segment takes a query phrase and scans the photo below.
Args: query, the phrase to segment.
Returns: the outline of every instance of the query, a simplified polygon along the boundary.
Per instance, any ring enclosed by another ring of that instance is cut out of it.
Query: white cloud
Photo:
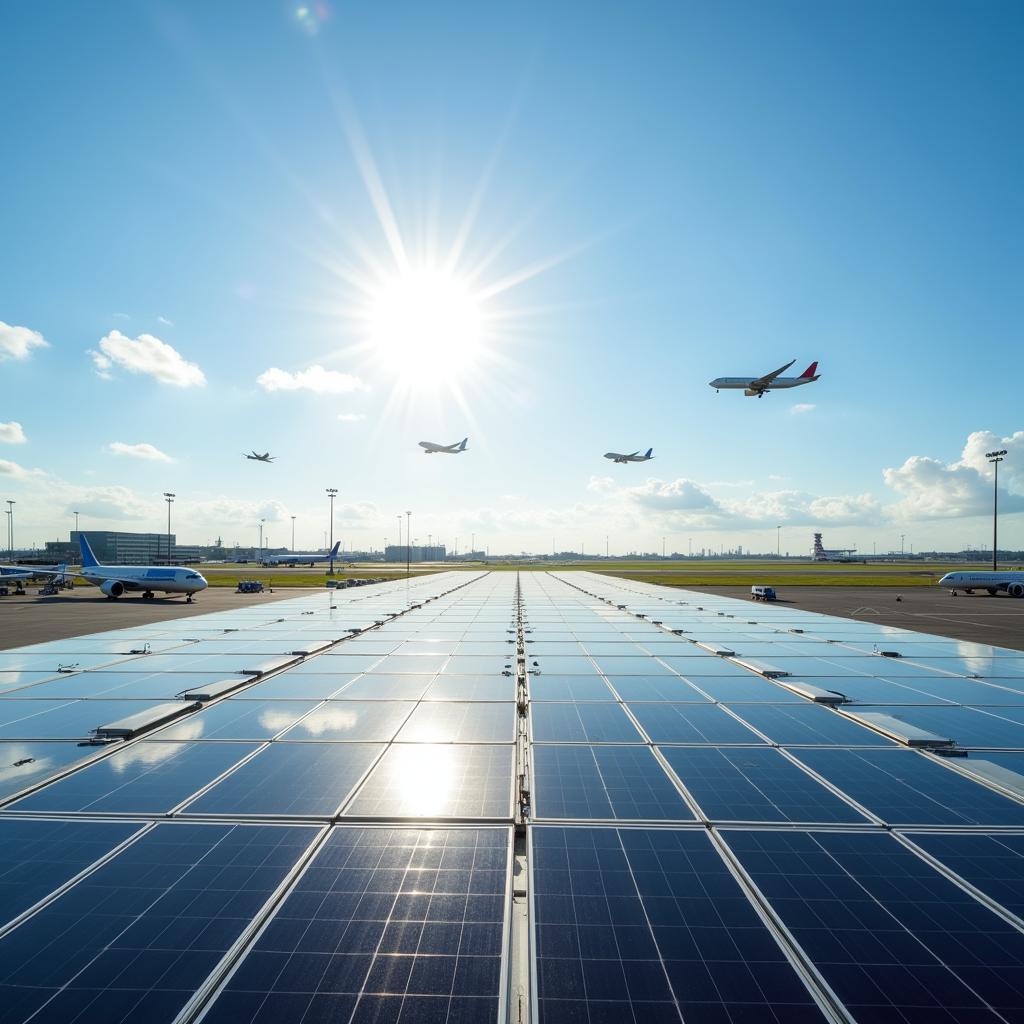
[[[99,376],[109,380],[113,367],[117,366],[132,373],[149,375],[164,383],[180,387],[205,386],[206,378],[199,366],[186,360],[171,346],[150,334],[142,334],[133,340],[115,329],[99,341],[99,351],[88,350]]]
[[[95,520],[109,520],[118,521],[156,519],[161,514],[156,499],[148,500],[126,487],[118,485],[95,487],[83,487],[58,481],[52,486],[53,496],[60,495],[66,503],[65,510],[69,515],[76,511],[83,516]]]
[[[170,456],[148,443],[129,444],[117,441],[109,444],[108,448],[114,454],[134,457],[153,461],[170,462],[175,461]]]
[[[33,349],[49,347],[49,344],[40,333],[25,327],[10,325],[0,320],[0,361],[10,358],[19,360],[28,359]]]
[[[349,423],[358,422],[366,419],[365,414],[357,413],[339,413],[337,416],[337,421]]]
[[[166,326],[174,326],[174,322],[168,318],[161,315],[157,315],[157,321]]]
[[[4,459],[0,459],[0,475],[6,475],[21,480],[45,475],[44,471],[37,469],[28,469],[17,463]]]
[[[615,490],[616,486],[616,481],[611,476],[591,476],[587,486],[587,490],[597,494],[605,493],[609,493]]]
[[[1019,492],[1024,485],[1024,430],[1002,438],[990,431],[977,431],[968,436],[960,460],[950,463],[926,456],[910,456],[900,467],[884,469],[883,476],[885,483],[904,497],[886,510],[891,518],[903,522],[907,521],[989,515],[992,509],[992,488],[993,468],[985,457],[987,451],[1006,449],[1008,453],[1001,477],[1000,511],[1008,513],[1024,511],[1024,496]]]
[[[326,369],[317,363],[305,370],[292,373],[272,366],[257,378],[257,383],[267,392],[306,390],[321,394],[344,394],[366,389],[366,385],[358,376]]]
[[[691,480],[683,478],[668,482],[650,478],[644,484],[626,489],[622,493],[628,499],[643,507],[663,511],[717,511],[721,509],[720,503],[699,484]]]
[[[812,403],[797,403],[790,407],[790,413],[793,415],[797,415],[809,413],[816,409],[816,405]]]
[[[16,421],[9,422],[0,422],[0,443],[17,444],[26,443],[27,439],[20,423]]]

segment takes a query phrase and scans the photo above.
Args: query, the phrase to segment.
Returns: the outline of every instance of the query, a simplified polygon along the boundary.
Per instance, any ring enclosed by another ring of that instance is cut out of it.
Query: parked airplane
[[[435,442],[423,441],[419,442],[419,446],[425,449],[425,454],[445,453],[446,454],[459,454],[466,450],[468,440],[468,436],[460,442],[445,446],[434,443]]]
[[[275,461],[276,457],[271,456],[268,452],[261,454],[256,453],[253,449],[250,454],[243,453],[243,457],[249,460],[260,461],[260,462],[269,463]]]
[[[625,454],[613,452],[605,453],[604,457],[611,460],[616,463],[626,464],[632,462],[644,462],[653,459],[653,448],[649,448],[642,456],[639,451],[629,454]]]
[[[207,588],[208,584],[204,577],[193,569],[169,566],[121,566],[101,565],[96,558],[84,533],[79,535],[82,564],[81,572],[68,571],[63,565],[54,570],[42,569],[30,566],[14,566],[15,570],[59,578],[67,576],[82,579],[98,587],[110,599],[118,598],[128,591],[141,591],[143,598],[153,599],[157,590],[167,593],[185,593],[187,602],[192,603],[194,594]]]
[[[336,560],[341,542],[337,541],[329,553],[298,553],[279,555],[267,555],[263,561],[263,565],[294,565],[307,564],[312,567],[316,563]]]
[[[709,382],[709,386],[719,389],[742,389],[747,397],[762,397],[764,393],[771,390],[786,389],[804,385],[818,380],[820,375],[816,373],[818,363],[813,361],[799,377],[785,377],[779,376],[794,364],[795,359],[775,371],[758,378],[721,377]]]
[[[950,590],[955,595],[959,589],[971,595],[974,590],[985,590],[993,596],[1000,591],[1004,591],[1011,597],[1024,599],[1024,571],[1006,570],[1008,571],[956,571],[948,573],[938,581],[938,585]]]

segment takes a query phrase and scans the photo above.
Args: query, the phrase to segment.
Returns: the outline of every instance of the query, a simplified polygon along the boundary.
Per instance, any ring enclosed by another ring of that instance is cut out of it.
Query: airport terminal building
[[[178,552],[175,534],[159,533],[143,533],[89,530],[81,532],[87,539],[97,558],[101,563],[122,565],[166,564],[168,556],[168,539],[171,546],[172,558],[177,558]],[[46,543],[46,553],[56,561],[79,561],[79,531],[71,531],[69,542],[52,541]]]

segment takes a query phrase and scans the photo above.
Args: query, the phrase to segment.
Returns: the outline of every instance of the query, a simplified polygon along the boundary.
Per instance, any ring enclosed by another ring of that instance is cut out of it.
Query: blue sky
[[[834,545],[943,547],[988,542],[991,483],[983,451],[1006,446],[1003,543],[1024,547],[1024,425],[1015,382],[1022,378],[1022,13],[1015,3],[532,4],[152,3],[88,5],[44,2],[4,7],[0,27],[11,45],[0,68],[0,230],[5,256],[0,282],[0,499],[15,498],[18,544],[65,536],[77,508],[85,528],[162,529],[164,490],[177,492],[175,528],[182,541],[254,541],[260,517],[273,543],[287,543],[294,514],[299,546],[321,545],[328,518],[324,487],[339,488],[338,533],[356,549],[396,538],[396,513],[414,510],[414,536],[506,550],[642,549],[737,545],[771,550],[781,523],[784,550],[805,551],[816,528]],[[821,361],[819,383],[756,401],[706,387],[713,376],[763,373],[788,361]],[[469,434],[467,455],[424,458],[417,440],[456,441]],[[601,454],[655,446],[655,462],[613,467]],[[241,460],[250,447],[280,455],[272,467]]]

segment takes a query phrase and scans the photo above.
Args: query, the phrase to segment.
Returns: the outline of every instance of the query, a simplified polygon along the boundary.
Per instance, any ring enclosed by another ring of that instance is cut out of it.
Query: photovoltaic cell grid
[[[1017,651],[588,574],[443,574],[0,652],[0,985],[0,1020],[475,1021],[534,1017],[546,1021],[1006,1020],[1023,1019],[1024,809],[1024,657]],[[520,779],[528,841],[517,849],[530,920],[515,913],[510,881]]]

